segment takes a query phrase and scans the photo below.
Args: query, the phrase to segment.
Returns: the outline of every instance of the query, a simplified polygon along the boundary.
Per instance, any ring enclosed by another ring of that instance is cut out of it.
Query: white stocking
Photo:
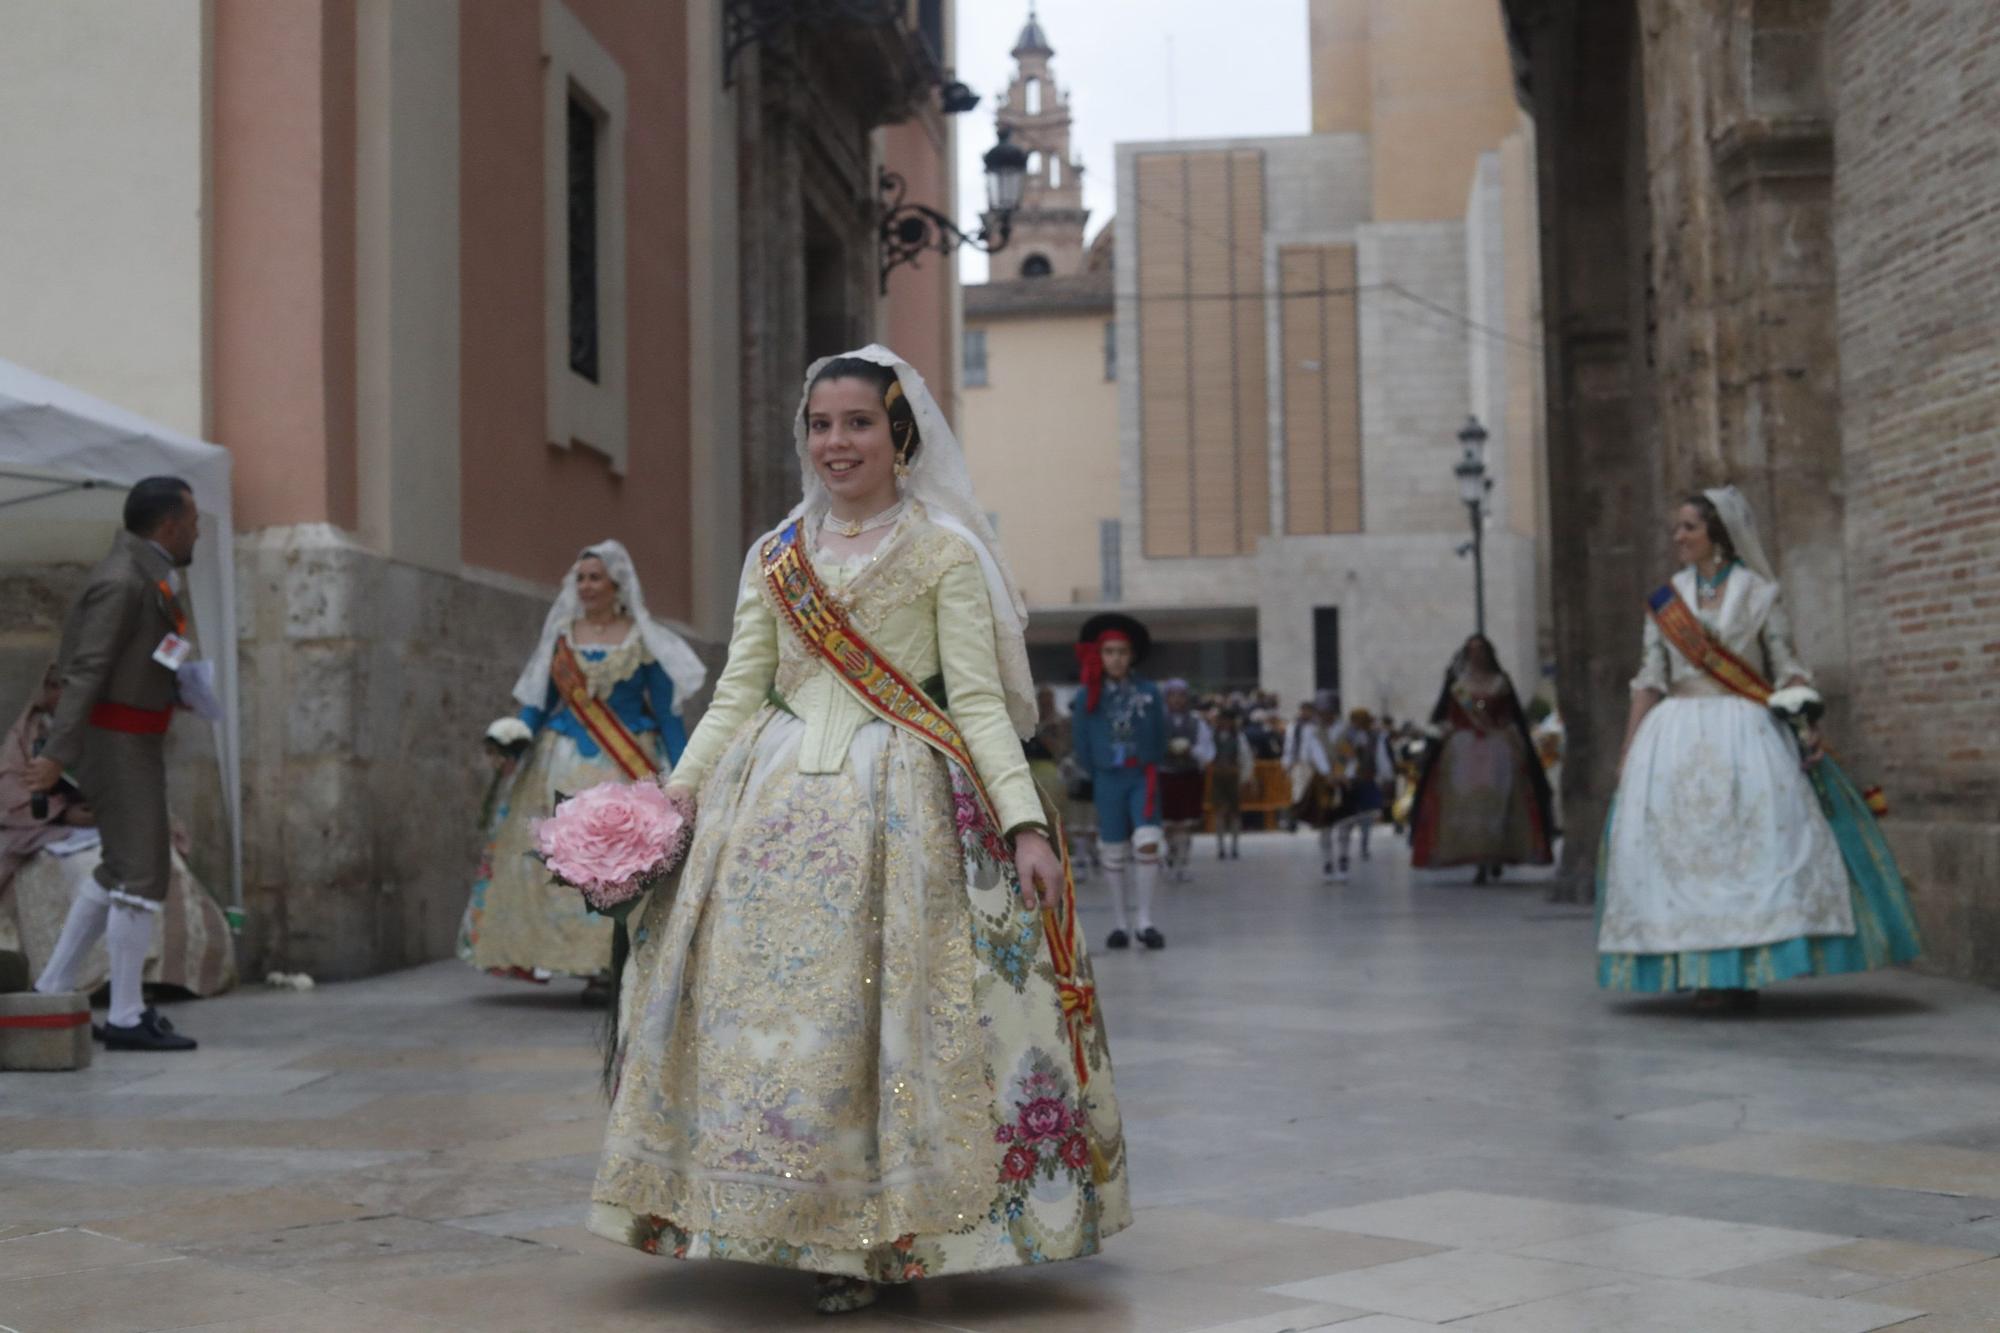
[[[1142,932],[1153,926],[1150,910],[1155,891],[1160,881],[1163,837],[1159,829],[1145,829],[1135,835],[1134,846],[1135,860],[1133,878],[1136,891],[1138,928]]]
[[[1323,861],[1332,861],[1334,833],[1331,825],[1319,829],[1318,834],[1318,841]]]
[[[69,993],[76,985],[76,970],[90,949],[104,932],[112,901],[108,893],[91,878],[85,878],[75,894],[57,942],[35,985],[37,991],[44,994]]]
[[[1127,871],[1130,864],[1131,846],[1129,842],[1099,842],[1099,860],[1109,892],[1114,914],[1114,929],[1129,932],[1130,928],[1127,913]]]
[[[144,1011],[143,976],[144,964],[151,944],[156,910],[132,906],[129,899],[121,899],[111,911],[106,933],[106,940],[110,961],[111,1000],[107,1023],[128,1028],[138,1023]]]

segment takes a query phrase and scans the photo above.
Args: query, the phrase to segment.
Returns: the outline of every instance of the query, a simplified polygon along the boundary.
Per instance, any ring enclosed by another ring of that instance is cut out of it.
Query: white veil
[[[591,555],[602,561],[649,652],[673,683],[672,713],[681,714],[684,703],[704,685],[707,669],[686,641],[648,614],[636,568],[626,548],[617,540],[606,540],[584,548],[577,560]],[[517,681],[513,696],[521,704],[538,708],[545,706],[555,643],[583,612],[576,584],[576,569],[574,563],[564,578],[562,589],[547,615],[536,650]]]
[[[1778,581],[1776,572],[1762,545],[1753,513],[1747,500],[1735,486],[1730,485],[1706,490],[1702,493],[1715,507],[1717,514],[1728,533],[1738,559],[1763,578],[1774,583]]]
[[[830,361],[853,357],[887,367],[894,372],[913,410],[921,447],[900,490],[903,496],[920,501],[933,522],[967,540],[977,555],[986,581],[994,615],[995,648],[1010,718],[1018,735],[1033,736],[1040,720],[1025,644],[1026,605],[995,534],[975,495],[962,447],[920,374],[893,351],[876,343],[864,348],[817,361],[808,369],[795,422],[795,439],[803,480],[804,498],[791,517],[817,521],[827,511],[830,501],[812,463],[807,443],[805,412],[812,381]]]

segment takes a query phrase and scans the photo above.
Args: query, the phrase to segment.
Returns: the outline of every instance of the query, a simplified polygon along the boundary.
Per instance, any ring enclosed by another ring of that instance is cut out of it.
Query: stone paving
[[[1198,862],[1195,882],[1168,891],[1166,952],[1098,956],[1128,1130],[1138,1222],[1092,1261],[902,1287],[838,1328],[1255,1333],[1334,1327],[1345,1333],[1400,1333],[1440,1327],[1484,1333],[1835,1333],[2000,1331],[2000,994],[1904,972],[1781,987],[1753,1018],[1698,1018],[1682,1002],[1611,999],[1593,987],[1589,913],[1546,904],[1533,884],[1475,890],[1459,875],[1414,875],[1386,838],[1349,886],[1322,886],[1305,838],[1251,837],[1241,863]],[[569,987],[529,988],[446,963],[307,993],[250,991],[172,1011],[205,1045],[191,1057],[104,1053],[86,1074],[0,1074],[0,1328],[26,1333],[124,1333],[142,1330],[710,1330],[819,1328],[804,1275],[652,1258],[590,1237],[580,1227],[601,1126],[590,1014]]]

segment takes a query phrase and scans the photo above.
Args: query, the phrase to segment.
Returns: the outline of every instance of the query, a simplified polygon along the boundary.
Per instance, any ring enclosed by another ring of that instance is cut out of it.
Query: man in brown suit
[[[37,990],[55,994],[73,989],[73,969],[101,933],[105,937],[111,971],[111,1004],[102,1035],[109,1049],[188,1050],[196,1047],[144,1001],[142,980],[155,917],[167,895],[172,854],[164,764],[165,737],[180,695],[179,668],[192,655],[180,571],[189,564],[199,533],[199,517],[192,491],[179,477],[141,480],[127,496],[122,530],[67,617],[58,663],[62,694],[42,752],[27,775],[30,790],[49,791],[72,769],[95,812],[102,843],[102,863],[75,900]]]

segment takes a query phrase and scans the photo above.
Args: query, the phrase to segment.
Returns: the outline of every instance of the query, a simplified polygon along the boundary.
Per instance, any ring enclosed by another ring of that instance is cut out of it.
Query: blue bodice
[[[633,735],[657,731],[669,766],[678,762],[688,737],[683,719],[673,712],[673,683],[660,665],[649,658],[614,687],[605,703]],[[561,697],[551,681],[543,707],[523,706],[519,718],[538,735],[545,726],[571,738],[584,758],[597,758],[602,751],[581,721]],[[612,649],[588,647],[572,649],[586,662],[602,661]]]

